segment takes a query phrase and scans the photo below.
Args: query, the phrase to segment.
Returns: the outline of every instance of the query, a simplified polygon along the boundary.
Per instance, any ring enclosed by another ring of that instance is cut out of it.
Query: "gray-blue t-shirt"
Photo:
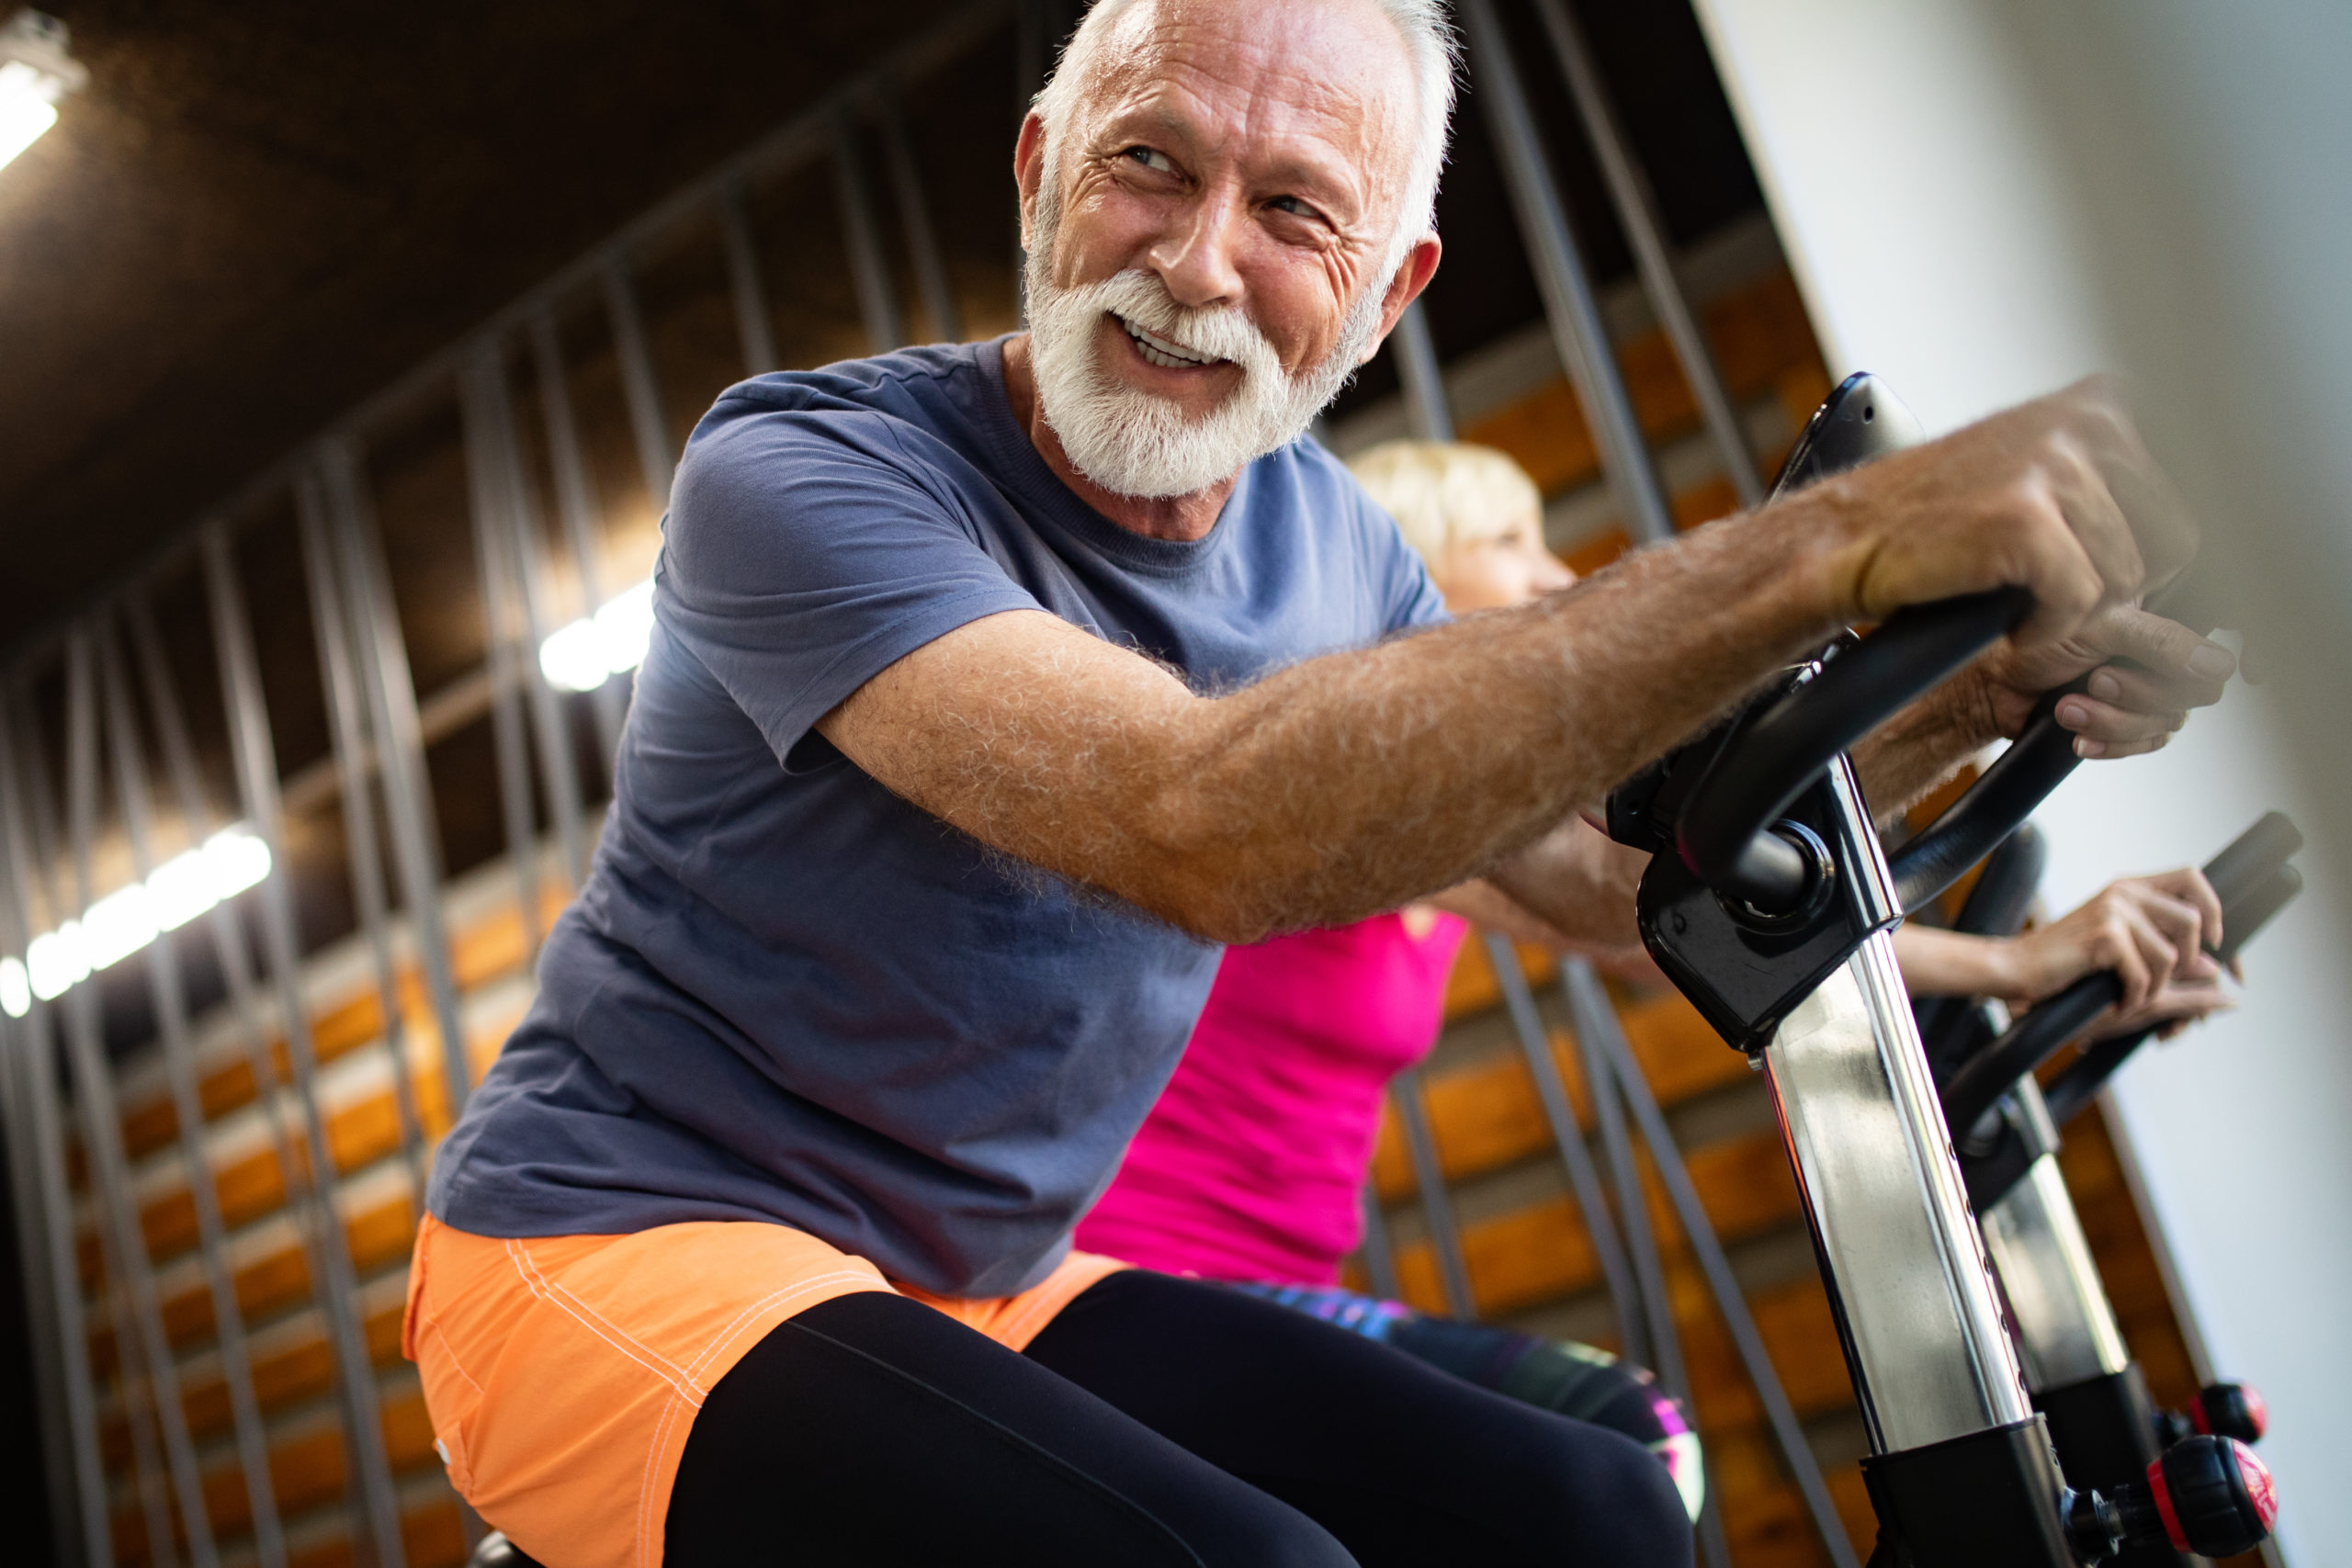
[[[1001,343],[915,350],[745,382],[724,394],[693,434],[679,468],[655,585],[655,629],[619,751],[614,801],[586,886],[545,944],[537,998],[437,1156],[428,1205],[447,1224],[492,1237],[623,1233],[695,1219],[781,1221],[932,1292],[988,1297],[1025,1289],[1049,1273],[1172,1069],[1207,992],[1220,949],[1007,859],[897,795],[841,755],[811,727],[868,679],[916,648],[982,615],[1039,608],[1175,668],[1199,691],[1226,690],[1284,664],[1444,618],[1441,599],[1395,525],[1322,448],[1303,440],[1251,464],[1204,540],[1170,543],[1130,535],[1089,508],[1050,472],[1012,415],[1002,383]]]

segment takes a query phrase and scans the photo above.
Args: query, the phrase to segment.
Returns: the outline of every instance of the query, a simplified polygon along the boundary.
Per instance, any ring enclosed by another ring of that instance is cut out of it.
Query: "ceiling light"
[[[96,971],[107,967],[267,877],[272,863],[268,847],[242,823],[218,831],[201,844],[156,867],[143,883],[134,883],[96,901],[77,919],[32,939],[23,958],[0,957],[0,1008],[15,1018],[26,1015],[32,998],[53,999]]]
[[[0,166],[5,166],[56,123],[58,101],[85,85],[89,73],[68,54],[66,25],[44,13],[27,8],[17,11],[0,29]]]
[[[594,691],[612,676],[635,669],[645,658],[654,623],[652,604],[653,585],[650,580],[608,600],[593,616],[577,619],[546,637],[539,652],[541,670],[549,683],[565,691]]]

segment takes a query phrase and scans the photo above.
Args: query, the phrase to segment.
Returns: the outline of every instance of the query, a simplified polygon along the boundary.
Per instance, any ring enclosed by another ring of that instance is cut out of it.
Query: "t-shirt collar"
[[[1230,520],[1241,515],[1256,463],[1245,467],[1210,533],[1196,541],[1170,540],[1142,536],[1120,526],[1086,503],[1051,469],[1012,412],[1004,380],[1003,350],[1011,333],[973,345],[975,364],[982,381],[977,416],[983,437],[997,453],[1003,475],[1033,511],[1086,546],[1122,563],[1159,574],[1181,575],[1204,569],[1223,551],[1225,540],[1236,530]]]

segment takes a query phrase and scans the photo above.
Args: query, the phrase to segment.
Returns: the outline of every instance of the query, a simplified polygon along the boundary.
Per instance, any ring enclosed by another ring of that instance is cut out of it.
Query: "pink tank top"
[[[1361,1240],[1360,1196],[1379,1129],[1383,1093],[1390,1078],[1430,1051],[1441,1028],[1447,979],[1466,925],[1449,914],[1418,940],[1394,912],[1342,929],[1308,931],[1227,951],[1178,1070],[1135,1139],[1113,1184],[1076,1230],[1076,1246],[1155,1269],[1214,1278],[1322,1285],[1337,1281],[1340,1259]]]

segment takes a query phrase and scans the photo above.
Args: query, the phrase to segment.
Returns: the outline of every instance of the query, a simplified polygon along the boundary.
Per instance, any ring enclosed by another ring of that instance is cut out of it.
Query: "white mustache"
[[[1246,311],[1238,306],[1185,307],[1178,303],[1157,275],[1139,269],[1132,269],[1072,291],[1086,307],[1101,310],[1188,353],[1237,365],[1249,378],[1266,378],[1279,383],[1287,379],[1276,350]]]

